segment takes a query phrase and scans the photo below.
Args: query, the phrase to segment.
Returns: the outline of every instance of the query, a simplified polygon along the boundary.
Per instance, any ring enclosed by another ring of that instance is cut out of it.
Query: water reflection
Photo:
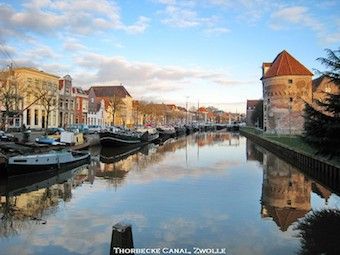
[[[22,176],[10,177],[5,180],[1,180],[0,187],[0,210],[1,216],[0,237],[7,237],[15,235],[32,224],[46,224],[46,216],[54,214],[60,202],[69,202],[72,197],[72,190],[88,180],[89,175],[87,165],[84,165],[68,171],[56,173],[54,172],[49,172],[37,174],[31,174]]]
[[[263,177],[261,203],[261,217],[266,218],[271,218],[277,225],[281,231],[287,231],[288,228],[299,219],[304,217],[311,209],[311,192],[315,193],[325,200],[325,205],[327,205],[328,200],[331,196],[332,192],[322,185],[310,179],[296,168],[282,160],[273,154],[265,150],[251,141],[247,140],[247,160],[257,160],[263,167]]]
[[[161,146],[151,144],[142,148],[119,150],[97,147],[91,148],[92,159],[90,165],[55,175],[39,175],[32,178],[6,180],[0,184],[1,208],[0,245],[4,254],[18,254],[22,249],[28,254],[108,254],[112,240],[112,226],[118,222],[132,224],[134,247],[155,247],[186,248],[196,246],[221,248],[226,247],[229,254],[292,254],[298,250],[299,241],[296,237],[297,231],[291,226],[296,226],[298,221],[311,213],[316,208],[335,207],[340,201],[325,185],[307,177],[301,172],[255,144],[236,134],[222,132],[220,133],[200,133],[175,140],[170,140]]]

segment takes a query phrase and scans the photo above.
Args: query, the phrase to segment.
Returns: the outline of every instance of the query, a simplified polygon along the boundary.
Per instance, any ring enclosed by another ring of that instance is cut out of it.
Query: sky
[[[286,50],[312,71],[325,69],[316,59],[325,56],[325,48],[338,49],[340,41],[340,1],[334,0],[278,1],[266,0],[93,0],[27,0],[25,1],[0,1],[0,68],[3,69],[12,62],[17,66],[25,66],[32,67],[61,76],[70,74],[73,79],[73,85],[85,88],[95,85],[116,85],[123,84],[134,98],[141,100],[177,104],[183,106],[211,105],[226,111],[245,112],[246,99],[258,99],[262,97],[261,66],[263,62],[271,62],[282,50]]]

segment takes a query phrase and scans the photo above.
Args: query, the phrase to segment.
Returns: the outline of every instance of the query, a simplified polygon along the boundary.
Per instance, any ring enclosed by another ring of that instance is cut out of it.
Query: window
[[[34,111],[34,125],[38,125],[38,111],[36,108]]]
[[[289,99],[290,102],[293,102],[293,98],[291,96]]]
[[[292,84],[293,82],[293,80],[292,79],[288,79],[288,84]]]
[[[26,122],[27,125],[31,125],[31,113],[30,109],[27,109]]]

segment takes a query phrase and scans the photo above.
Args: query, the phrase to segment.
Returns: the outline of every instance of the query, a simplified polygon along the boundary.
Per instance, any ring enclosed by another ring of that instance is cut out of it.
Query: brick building
[[[75,99],[75,123],[86,124],[87,124],[88,104],[88,95],[84,89],[77,87],[73,87],[72,89],[73,95]]]
[[[246,122],[247,126],[254,126],[254,125],[251,120],[252,116],[253,113],[257,104],[263,100],[247,100],[246,111]]]
[[[104,118],[104,124],[109,125],[116,125],[131,126],[133,125],[132,106],[133,99],[124,86],[121,85],[117,86],[92,86],[89,90],[89,112],[96,112],[98,107],[98,103],[104,100],[105,107]],[[113,122],[113,105],[116,105],[115,116]]]
[[[263,63],[262,68],[263,97],[264,101],[263,105],[264,115],[264,129],[267,133],[286,134],[301,134],[303,130],[303,126],[304,122],[303,113],[305,101],[310,103],[312,100],[312,78],[313,74],[297,60],[286,51],[285,50],[279,53],[272,63]]]

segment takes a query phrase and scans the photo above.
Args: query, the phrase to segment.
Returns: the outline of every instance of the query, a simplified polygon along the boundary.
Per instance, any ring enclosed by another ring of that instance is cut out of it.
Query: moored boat
[[[161,126],[156,128],[159,133],[159,139],[162,143],[170,138],[174,138],[176,135],[176,131],[174,127],[168,126]]]
[[[120,129],[119,128],[111,127],[110,130],[99,133],[100,141],[101,144],[105,146],[114,146],[112,147],[119,146],[123,146],[138,145],[142,143],[142,133],[133,131]]]
[[[50,152],[39,154],[35,154],[21,155],[13,156],[8,158],[7,167],[7,175],[15,175],[41,171],[52,170],[57,170],[66,167],[76,167],[84,163],[88,163],[90,159],[90,155],[88,152],[72,151],[50,151]]]
[[[60,145],[63,143],[61,143],[56,139],[52,137],[46,136],[40,136],[35,139],[36,143],[40,144],[55,145]]]
[[[139,127],[135,130],[138,132],[142,134],[141,139],[145,142],[153,142],[159,138],[159,133],[156,128],[148,127]]]
[[[182,136],[186,134],[186,128],[183,126],[176,126],[175,128],[176,132],[176,136],[178,137]]]

